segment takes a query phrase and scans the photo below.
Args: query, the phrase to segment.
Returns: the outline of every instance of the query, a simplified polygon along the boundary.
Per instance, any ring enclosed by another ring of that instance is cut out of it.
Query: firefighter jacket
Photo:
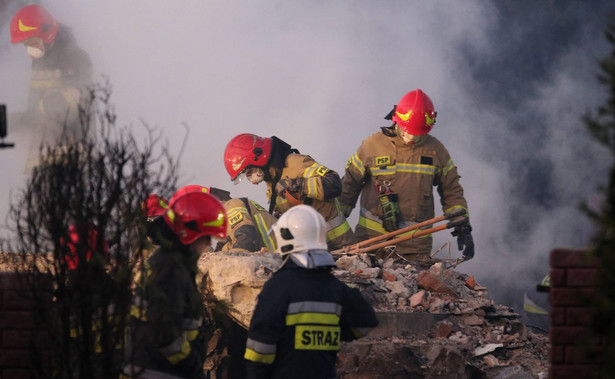
[[[131,329],[128,334],[128,342],[125,349],[126,363],[123,369],[123,377],[138,377],[163,373],[182,378],[204,378],[203,367],[206,351],[205,327],[202,322],[205,312],[203,300],[195,282],[198,256],[189,252],[187,248],[178,242],[171,243],[165,242],[147,261],[148,273],[142,286],[138,287],[131,313]]]
[[[274,216],[267,212],[267,210],[255,202],[246,198],[236,198],[224,202],[224,207],[226,211],[228,219],[227,233],[229,241],[221,248],[222,252],[234,249],[241,249],[253,252],[259,251],[264,248],[271,252],[275,251],[275,245],[272,237],[268,233],[271,227],[277,220]]]
[[[83,86],[91,84],[92,67],[89,55],[77,45],[74,36],[69,28],[61,24],[52,45],[46,49],[45,55],[41,58],[32,60],[32,70],[30,92],[28,106],[30,110],[41,113],[45,117],[64,124],[68,116],[69,127],[76,127],[70,124],[78,121],[77,109],[81,90]]]
[[[342,341],[349,341],[363,336],[379,324],[374,311],[357,289],[351,288],[334,277],[329,268],[305,269],[288,260],[265,284],[258,298],[250,324],[244,357],[247,361],[248,378],[336,378],[335,361]]]
[[[267,198],[272,201],[271,197],[275,187],[276,198],[274,210],[281,214],[296,204],[295,199],[313,207],[324,217],[327,224],[327,243],[329,249],[336,250],[356,242],[353,232],[340,208],[339,203],[336,198],[339,194],[341,189],[341,181],[338,173],[318,163],[308,155],[296,154],[289,154],[286,158],[284,168],[270,168],[271,171],[281,170],[281,172],[274,172],[270,175],[275,178],[279,177],[278,181],[274,183],[268,182]]]
[[[383,212],[379,200],[379,192],[397,193],[399,210],[399,229],[434,217],[434,204],[433,187],[437,188],[443,212],[449,212],[458,208],[464,208],[467,214],[467,206],[457,169],[444,145],[437,138],[426,134],[426,139],[417,145],[408,145],[388,128],[383,128],[382,132],[376,133],[364,140],[356,152],[348,159],[344,176],[342,180],[342,193],[339,200],[346,215],[353,209],[360,194],[360,211],[359,220],[354,232],[359,241],[386,233],[382,221]],[[397,251],[401,253],[431,253],[432,237],[429,235],[397,244]]]

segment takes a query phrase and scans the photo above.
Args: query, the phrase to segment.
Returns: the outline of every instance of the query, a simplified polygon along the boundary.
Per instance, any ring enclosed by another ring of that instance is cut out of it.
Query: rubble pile
[[[519,321],[520,315],[507,306],[495,304],[488,296],[487,289],[476,282],[473,277],[446,267],[440,262],[430,265],[376,259],[365,255],[350,255],[338,257],[334,275],[350,286],[358,288],[375,309],[381,324],[365,338],[344,344],[339,354],[338,372],[340,378],[544,378],[548,371],[548,336],[534,333]],[[198,262],[201,273],[200,286],[208,299],[222,303],[230,316],[244,328],[248,327],[256,297],[265,282],[282,263],[281,256],[271,253],[231,252],[222,253],[205,253]]]

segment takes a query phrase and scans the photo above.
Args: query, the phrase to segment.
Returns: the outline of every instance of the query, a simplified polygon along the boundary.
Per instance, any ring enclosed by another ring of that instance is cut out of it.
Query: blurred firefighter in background
[[[434,204],[433,187],[437,188],[443,211],[447,213],[462,207],[467,213],[467,204],[457,169],[444,145],[434,136],[429,135],[436,121],[436,113],[431,100],[420,88],[407,93],[385,118],[393,121],[392,125],[368,137],[348,160],[342,183],[342,192],[339,198],[344,213],[348,218],[360,195],[360,215],[354,234],[361,241],[403,228],[434,217]],[[405,241],[396,245],[396,252],[406,259],[424,261],[429,260],[432,247],[432,236],[429,235]],[[471,259],[475,253],[469,218],[467,223],[455,228],[452,235],[457,237],[458,247],[465,259]]]
[[[202,252],[210,246],[213,237],[226,238],[227,220],[223,206],[215,197],[207,193],[197,192],[190,192],[177,197],[162,218],[156,218],[154,226],[160,228],[160,246],[148,260],[149,272],[142,286],[138,287],[131,312],[132,320],[126,348],[126,359],[121,378],[149,378],[154,377],[177,378],[206,378],[203,368],[206,352],[208,337],[211,332],[210,325],[204,322],[205,306],[195,280],[198,271],[197,262]]]
[[[223,203],[228,219],[227,235],[226,239],[219,241],[213,249],[215,251],[244,250],[250,252],[267,251],[271,252],[275,250],[272,237],[268,232],[277,219],[259,204],[254,201],[244,197],[238,198],[231,198],[230,192],[214,187],[206,187],[198,185],[187,185],[178,190],[174,195],[172,199],[184,193],[195,191],[199,192],[210,193]]]
[[[29,126],[41,128],[41,140],[33,140],[30,155],[28,159],[28,169],[36,163],[36,154],[41,141],[54,144],[64,131],[71,138],[80,139],[84,130],[81,126],[78,109],[82,90],[92,82],[92,65],[89,55],[78,46],[70,28],[58,22],[46,9],[39,5],[27,5],[16,12],[11,21],[10,26],[11,44],[23,44],[32,61],[32,70],[27,110],[23,122]]]
[[[277,137],[262,137],[252,134],[245,133],[236,136],[226,146],[224,158],[225,167],[235,185],[245,177],[253,184],[258,184],[263,181],[267,183],[267,197],[270,203],[269,212],[282,214],[298,204],[305,204],[314,207],[325,219],[327,223],[327,242],[330,250],[338,249],[356,242],[353,232],[341,210],[337,198],[341,190],[341,180],[338,173],[320,164],[308,155],[302,155],[288,144]]]

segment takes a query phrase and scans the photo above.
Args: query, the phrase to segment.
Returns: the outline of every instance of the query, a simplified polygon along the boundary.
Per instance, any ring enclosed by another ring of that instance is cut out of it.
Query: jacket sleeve
[[[306,197],[318,200],[327,200],[335,198],[339,196],[341,192],[341,180],[338,173],[316,162],[305,169],[303,176],[302,194]]]
[[[275,285],[274,277],[264,284],[263,289],[259,295],[250,324],[244,357],[246,360],[247,378],[270,378],[273,370],[273,366],[276,356],[278,343],[282,338],[285,326],[285,317],[287,309],[287,301],[285,301],[284,286]]]
[[[466,217],[469,216],[468,208],[463,189],[460,183],[460,176],[456,167],[447,150],[442,145],[442,153],[439,157],[439,165],[441,169],[438,174],[434,183],[436,185],[438,193],[439,194],[443,212],[449,212],[461,208],[466,210]]]
[[[342,189],[341,194],[338,199],[346,217],[348,217],[355,205],[365,183],[368,172],[365,168],[361,155],[362,155],[362,146],[346,161],[345,173],[342,179]]]
[[[239,198],[228,201],[224,204],[227,214],[228,222],[227,233],[230,238],[230,243],[226,245],[224,249],[243,249],[252,252],[259,251],[263,246],[262,239],[258,230],[252,219],[250,212],[246,207],[243,201]]]
[[[343,283],[345,293],[344,300],[340,322],[341,330],[341,336],[343,341],[351,341],[366,336],[372,329],[376,327],[379,323],[374,310],[372,306],[364,299],[359,290],[355,288],[351,288]]]

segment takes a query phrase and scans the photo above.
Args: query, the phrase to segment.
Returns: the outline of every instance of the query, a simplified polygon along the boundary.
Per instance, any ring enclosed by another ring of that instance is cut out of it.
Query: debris
[[[500,343],[498,344],[488,344],[484,346],[478,348],[473,351],[473,356],[478,357],[476,356],[481,356],[494,351],[498,348],[503,347],[504,345]]]

